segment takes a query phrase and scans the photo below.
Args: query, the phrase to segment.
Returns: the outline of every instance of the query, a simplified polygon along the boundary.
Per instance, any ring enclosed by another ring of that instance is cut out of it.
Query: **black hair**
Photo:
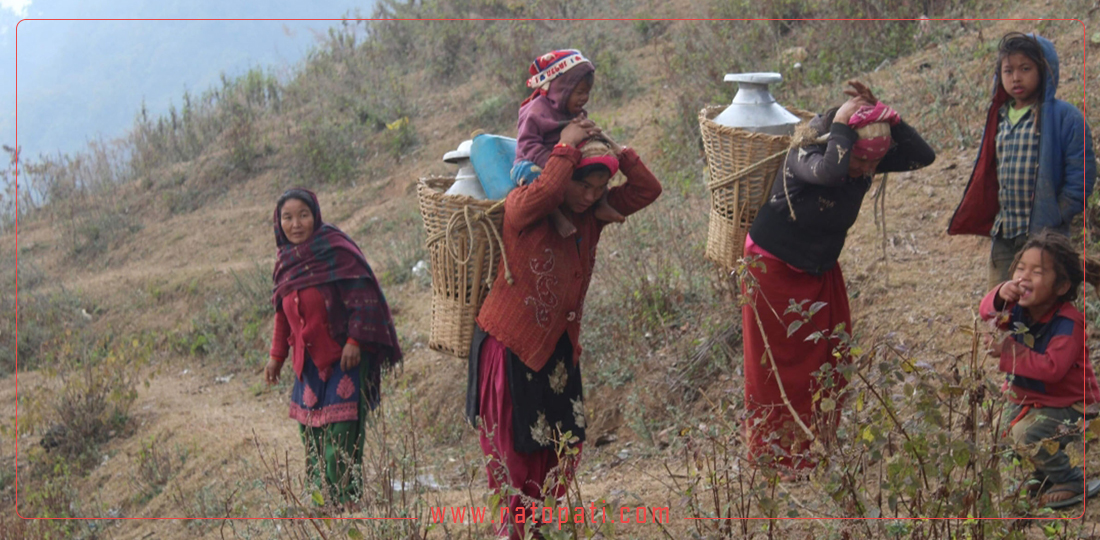
[[[572,180],[577,181],[582,181],[589,175],[593,173],[602,171],[607,173],[610,175],[610,170],[606,165],[599,163],[594,163],[575,169],[572,176]]]
[[[578,82],[578,86],[582,82],[587,82],[590,86],[590,87],[594,85],[594,80],[595,70],[587,72],[582,79]]]
[[[286,191],[278,198],[277,203],[276,212],[280,214],[285,202],[290,199],[296,199],[302,202],[308,207],[315,218],[317,213],[314,209],[314,201],[310,194],[304,190],[296,188],[291,188]]]
[[[1044,254],[1053,258],[1053,265],[1057,278],[1055,283],[1056,287],[1064,283],[1070,284],[1069,290],[1057,299],[1061,302],[1071,302],[1076,300],[1079,288],[1084,280],[1084,275],[1081,257],[1065,235],[1059,234],[1049,230],[1044,230],[1029,239],[1015,257],[1011,268],[1015,269],[1025,251],[1035,248],[1041,249]]]
[[[1039,80],[1038,97],[1041,102],[1044,95],[1047,75],[1050,71],[1050,67],[1046,60],[1039,42],[1032,36],[1018,32],[1010,32],[1000,39],[998,47],[998,54],[995,69],[995,73],[999,81],[1004,59],[1013,54],[1021,54],[1033,61],[1039,70]]]

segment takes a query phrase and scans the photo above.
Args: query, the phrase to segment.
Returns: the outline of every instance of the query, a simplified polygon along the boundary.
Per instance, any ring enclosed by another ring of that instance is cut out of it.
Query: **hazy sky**
[[[27,7],[31,4],[30,0],[0,0],[0,7],[8,10],[18,17],[27,17]]]
[[[18,36],[18,138],[24,157],[80,150],[88,139],[121,137],[131,126],[143,100],[152,115],[164,114],[172,103],[178,108],[185,90],[197,95],[220,82],[221,73],[234,77],[256,66],[285,79],[328,27],[341,24],[337,21],[68,21],[34,19],[157,18],[173,19],[194,18],[338,18],[358,7],[368,16],[373,0],[316,0],[309,3],[293,0],[47,0],[0,0],[0,143],[15,143],[16,40]]]

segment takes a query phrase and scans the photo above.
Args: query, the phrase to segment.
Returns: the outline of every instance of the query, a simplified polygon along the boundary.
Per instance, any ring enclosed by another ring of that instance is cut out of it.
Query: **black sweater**
[[[750,229],[750,235],[755,243],[788,264],[811,274],[820,275],[834,267],[843,247],[847,232],[856,220],[864,197],[872,182],[871,175],[853,179],[847,175],[851,149],[858,136],[848,125],[832,122],[836,109],[814,118],[809,126],[821,135],[829,125],[827,143],[791,149],[776,176],[769,199],[761,208]],[[876,168],[876,173],[916,170],[931,164],[936,154],[914,129],[903,121],[891,128],[892,146]],[[796,219],[791,218],[785,193],[789,193]]]

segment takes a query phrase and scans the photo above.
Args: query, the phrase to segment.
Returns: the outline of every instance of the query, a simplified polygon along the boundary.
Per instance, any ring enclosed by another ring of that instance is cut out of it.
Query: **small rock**
[[[215,382],[220,383],[226,383],[230,382],[233,377],[233,374],[232,374],[225,376],[221,376],[215,377]]]
[[[608,433],[599,436],[595,441],[595,446],[598,447],[604,446],[616,441],[618,436]]]
[[[424,487],[431,490],[441,490],[445,487],[436,482],[433,474],[428,474],[424,475],[418,475],[415,480]],[[404,491],[412,487],[412,482],[402,482],[398,480],[392,480],[392,488],[396,491]]]

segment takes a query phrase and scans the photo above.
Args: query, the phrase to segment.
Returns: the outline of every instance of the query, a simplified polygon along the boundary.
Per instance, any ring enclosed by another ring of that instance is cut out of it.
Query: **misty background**
[[[222,75],[230,79],[256,66],[284,81],[328,28],[342,24],[339,20],[287,21],[201,21],[65,20],[34,20],[39,19],[184,19],[193,18],[338,19],[347,15],[369,17],[374,1],[318,0],[308,3],[290,0],[224,2],[220,0],[97,0],[0,0],[0,57],[3,63],[0,81],[0,143],[14,147],[16,140],[16,106],[19,114],[18,141],[24,159],[77,151],[94,138],[112,139],[126,134],[144,103],[150,117],[163,115],[172,104],[179,110],[185,90],[195,97],[214,86],[220,86]],[[18,68],[18,105],[16,97]]]

